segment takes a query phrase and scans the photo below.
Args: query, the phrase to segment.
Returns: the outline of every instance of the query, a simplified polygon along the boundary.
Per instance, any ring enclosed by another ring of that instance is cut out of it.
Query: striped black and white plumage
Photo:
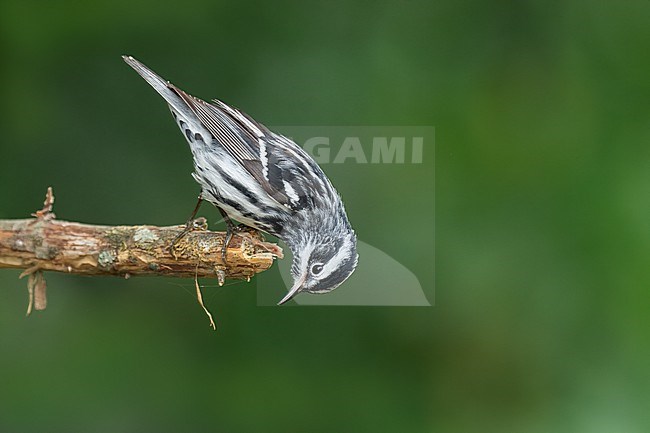
[[[325,293],[335,289],[351,275],[357,265],[356,236],[348,220],[341,198],[316,162],[292,140],[271,131],[242,112],[218,100],[208,103],[186,93],[160,77],[133,57],[124,56],[124,60],[134,69],[166,100],[176,121],[188,142],[193,155],[195,171],[192,175],[202,188],[201,197],[226,212],[228,216],[246,225],[273,235],[286,242],[293,254],[292,271],[294,285],[280,302],[284,303],[300,292]]]

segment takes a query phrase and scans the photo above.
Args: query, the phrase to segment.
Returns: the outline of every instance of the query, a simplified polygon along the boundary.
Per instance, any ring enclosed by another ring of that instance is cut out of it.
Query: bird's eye
[[[317,275],[321,273],[323,269],[323,264],[319,263],[315,264],[311,267],[311,272],[313,275]]]

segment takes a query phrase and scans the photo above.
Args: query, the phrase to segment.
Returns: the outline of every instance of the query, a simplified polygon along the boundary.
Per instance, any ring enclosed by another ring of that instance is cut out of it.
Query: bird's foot
[[[189,233],[193,231],[204,231],[208,229],[207,219],[203,217],[199,217],[199,218],[188,220],[184,228],[170,243],[169,250],[172,255],[176,259],[178,258],[177,251],[177,247],[180,241]]]

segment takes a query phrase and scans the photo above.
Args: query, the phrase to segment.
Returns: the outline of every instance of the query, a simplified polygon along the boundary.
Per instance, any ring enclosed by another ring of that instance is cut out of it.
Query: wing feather
[[[244,114],[220,101],[215,100],[216,105],[211,104],[190,95],[174,86],[170,85],[173,89],[184,101],[218,142],[222,146],[248,171],[263,188],[267,194],[280,204],[290,208],[296,203],[290,198],[282,180],[282,173],[273,172],[280,177],[279,182],[274,182],[269,174],[275,159],[276,152],[271,147],[266,145],[270,131],[265,127]]]
[[[318,166],[303,150],[290,140],[274,133],[245,113],[216,99],[211,103],[206,102],[187,93],[165,80],[131,56],[124,56],[124,60],[132,67],[177,111],[189,118],[193,115],[210,133],[216,141],[221,146],[260,184],[265,192],[280,205],[292,211],[313,205],[314,195],[322,195],[331,192],[331,186]]]

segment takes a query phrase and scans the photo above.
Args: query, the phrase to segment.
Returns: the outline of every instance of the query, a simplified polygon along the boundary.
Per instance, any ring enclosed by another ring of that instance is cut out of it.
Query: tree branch
[[[103,226],[56,220],[52,210],[54,198],[50,188],[46,197],[43,209],[35,213],[33,219],[0,220],[0,268],[14,268],[25,269],[21,277],[30,275],[28,287],[36,309],[43,309],[45,305],[45,282],[40,271],[53,271],[84,275],[112,275],[126,278],[142,275],[160,275],[178,277],[218,278],[219,284],[223,284],[225,278],[249,279],[254,275],[271,267],[274,257],[282,257],[282,251],[277,245],[265,242],[258,232],[241,232],[233,237],[227,250],[226,263],[222,262],[221,253],[226,233],[209,231],[203,217],[195,220],[195,229],[179,240],[171,251],[170,244],[183,231],[184,226],[159,227],[146,225],[132,226]]]

